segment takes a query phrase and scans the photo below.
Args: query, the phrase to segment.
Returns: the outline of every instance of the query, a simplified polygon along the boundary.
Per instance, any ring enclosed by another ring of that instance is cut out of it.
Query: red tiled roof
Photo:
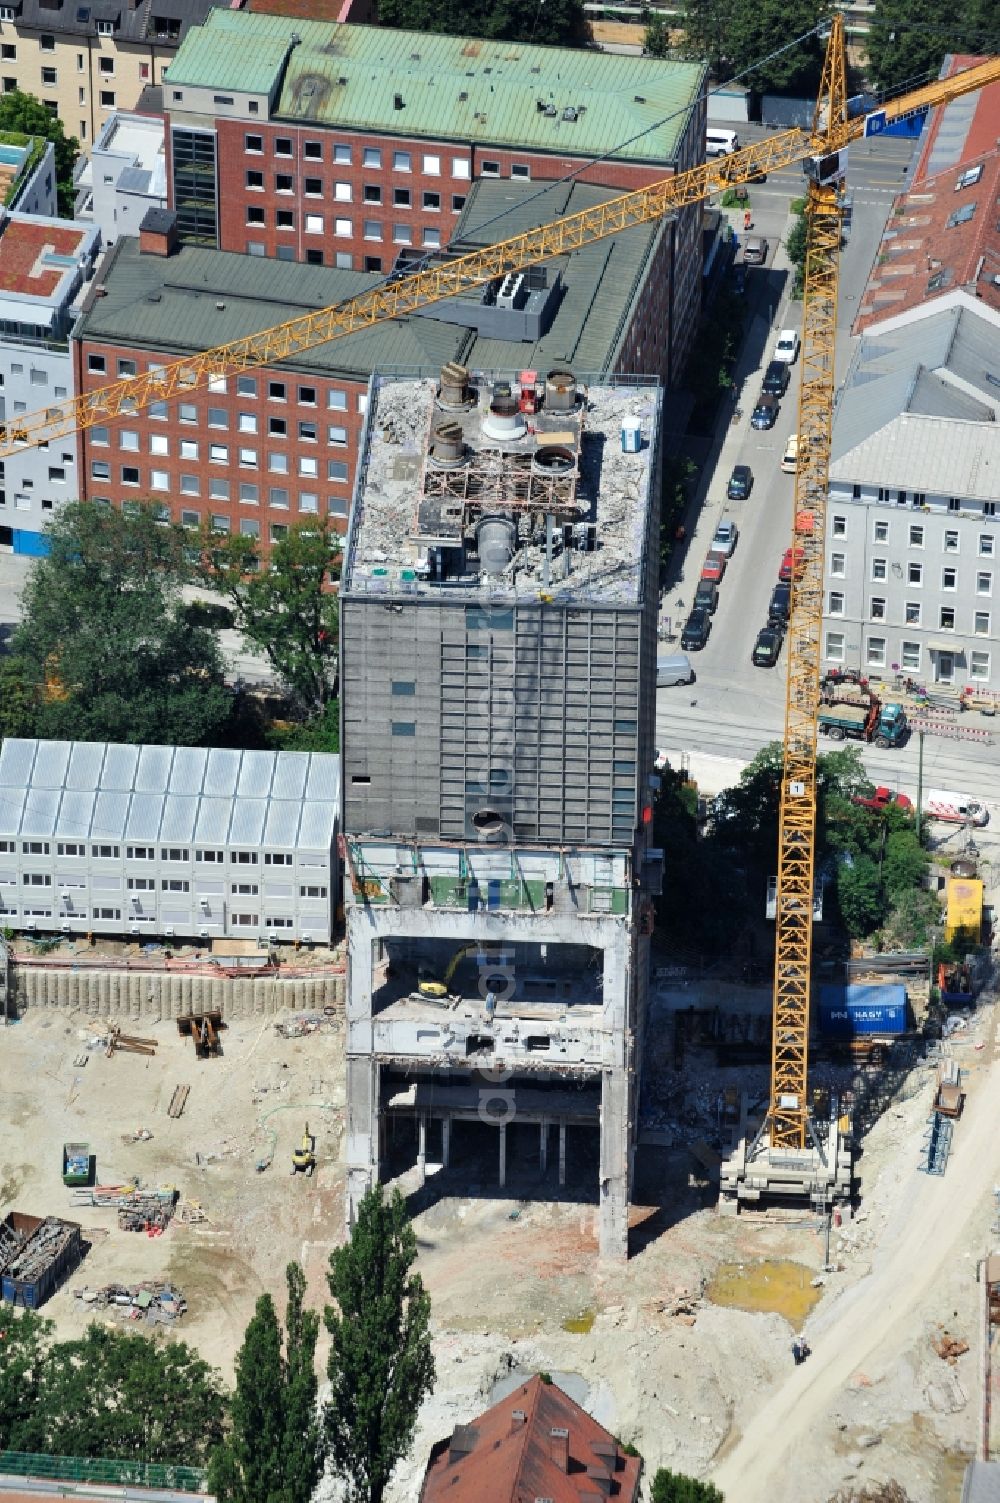
[[[1000,150],[995,147],[989,154],[977,160],[964,156],[962,163],[920,183],[895,201],[852,329],[857,334],[873,323],[908,310],[961,287],[991,308],[1000,309],[1000,235]],[[980,180],[960,189],[956,186],[963,173],[982,163]],[[950,223],[954,215],[975,205],[974,213],[962,222]]]
[[[979,91],[975,101],[975,109],[963,147],[961,162],[967,164],[996,149],[1000,135],[1000,82]],[[928,170],[932,153],[947,110],[944,105],[933,112],[918,164],[912,181],[915,186],[924,180]],[[952,54],[944,77],[949,77],[987,60],[980,56]]]
[[[556,1503],[602,1503],[607,1497],[622,1503],[636,1503],[642,1459],[624,1455],[611,1435],[555,1384],[545,1383],[537,1375],[469,1424],[457,1427],[451,1439],[435,1445],[425,1475],[419,1503],[534,1503],[541,1498]]]
[[[58,228],[43,221],[30,222],[23,220],[9,219],[0,224],[0,290],[44,297],[53,292],[66,272],[67,267],[46,265],[42,259],[46,252],[71,257],[78,252],[86,237],[87,231]]]

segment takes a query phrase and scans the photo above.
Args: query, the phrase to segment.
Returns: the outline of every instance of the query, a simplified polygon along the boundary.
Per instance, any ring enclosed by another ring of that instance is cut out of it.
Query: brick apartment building
[[[578,171],[581,181],[627,191],[703,161],[705,121],[703,65],[434,35],[217,9],[189,32],[164,80],[169,192],[182,240],[216,249],[379,274],[390,272],[400,252],[412,247],[432,251],[452,240],[472,184],[483,179],[546,182]],[[674,215],[671,256],[673,355],[669,379],[676,379],[693,335],[701,300],[701,209],[695,204]],[[606,160],[595,160],[622,140],[632,143]],[[506,233],[501,221],[491,238]]]
[[[634,228],[545,264],[545,307],[527,332],[524,310],[486,308],[470,298],[333,342],[277,366],[223,379],[181,401],[157,403],[116,424],[91,428],[79,434],[82,497],[120,505],[150,498],[177,522],[274,540],[290,522],[312,515],[329,514],[345,530],[372,372],[403,369],[435,373],[451,360],[486,371],[570,367],[580,370],[662,375],[669,353],[667,302],[673,227],[667,222]],[[253,258],[177,242],[171,212],[152,209],[138,238],[123,235],[110,251],[83,305],[72,342],[75,389],[80,393],[283,322],[295,314],[338,302],[370,287],[372,278],[361,272]],[[609,191],[588,185],[554,185],[535,199],[530,184],[481,182],[472,185],[460,232],[469,243],[490,238],[489,221],[505,210],[518,228],[592,205],[607,197]]]

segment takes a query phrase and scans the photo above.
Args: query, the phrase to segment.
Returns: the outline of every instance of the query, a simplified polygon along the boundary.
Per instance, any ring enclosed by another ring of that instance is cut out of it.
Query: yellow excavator
[[[418,982],[418,991],[421,996],[432,999],[441,999],[449,995],[450,984],[457,968],[463,958],[480,950],[480,943],[470,943],[460,947],[451,958],[443,974],[439,979],[424,972]]]
[[[316,1141],[315,1136],[311,1134],[307,1123],[300,1145],[293,1151],[291,1172],[293,1176],[297,1173],[303,1173],[310,1178],[316,1169],[315,1145]]]

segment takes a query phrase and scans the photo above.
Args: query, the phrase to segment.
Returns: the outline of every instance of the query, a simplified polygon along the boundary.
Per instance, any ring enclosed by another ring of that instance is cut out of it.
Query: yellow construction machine
[[[315,1135],[311,1134],[308,1124],[306,1124],[300,1145],[293,1150],[291,1172],[293,1176],[297,1173],[302,1173],[309,1177],[314,1173],[316,1166],[315,1145],[316,1141]]]

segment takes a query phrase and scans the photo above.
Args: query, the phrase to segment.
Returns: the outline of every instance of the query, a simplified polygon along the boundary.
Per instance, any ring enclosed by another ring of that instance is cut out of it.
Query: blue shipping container
[[[821,984],[818,996],[818,1020],[821,1033],[831,1037],[846,1039],[869,1035],[897,1035],[906,1031],[908,1024],[908,1007],[905,987],[900,984],[854,983],[847,985]]]

